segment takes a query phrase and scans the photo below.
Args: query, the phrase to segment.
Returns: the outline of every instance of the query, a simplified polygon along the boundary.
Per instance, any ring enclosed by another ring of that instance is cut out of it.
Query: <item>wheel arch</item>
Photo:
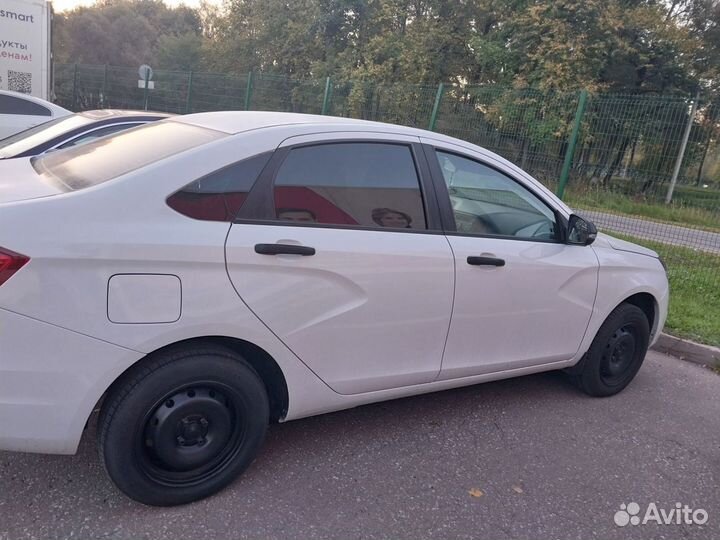
[[[659,303],[655,296],[648,292],[639,292],[630,296],[619,302],[615,309],[621,304],[626,303],[633,305],[641,309],[646,316],[647,317],[650,330],[650,335],[654,336],[657,330],[656,328],[656,324],[658,320],[659,307]]]
[[[266,388],[270,406],[270,422],[277,422],[283,419],[287,413],[289,405],[289,393],[286,378],[282,370],[274,358],[265,350],[252,342],[237,338],[225,336],[201,336],[186,339],[167,344],[148,353],[128,367],[113,380],[98,402],[94,410],[100,408],[105,398],[117,385],[121,384],[127,374],[149,358],[168,349],[180,348],[186,346],[203,344],[219,346],[229,349],[243,357],[253,368],[257,372]]]
[[[658,323],[662,318],[660,302],[655,294],[646,289],[633,291],[607,305],[604,317],[596,319],[594,323],[591,321],[589,329],[586,334],[579,350],[572,363],[566,370],[568,373],[575,373],[582,368],[582,364],[586,354],[601,327],[613,311],[615,311],[621,304],[627,303],[635,306],[642,310],[648,319],[650,331],[650,343],[652,343],[656,334],[663,329],[658,327]]]

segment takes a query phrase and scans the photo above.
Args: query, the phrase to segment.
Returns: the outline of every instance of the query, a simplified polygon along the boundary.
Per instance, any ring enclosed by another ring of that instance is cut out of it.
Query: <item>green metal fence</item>
[[[274,110],[342,116],[401,124],[433,130],[475,143],[497,153],[525,169],[595,221],[603,229],[641,241],[662,252],[671,263],[671,279],[692,279],[694,288],[707,287],[706,300],[715,302],[713,309],[720,310],[720,96],[693,96],[571,92],[563,93],[495,86],[380,84],[369,81],[346,81],[330,77],[300,80],[263,72],[228,74],[155,70],[152,91],[138,86],[138,69],[109,66],[55,65],[55,101],[75,111],[99,108],[144,108],[181,114],[218,110]],[[720,342],[720,325],[715,331]]]
[[[75,111],[96,108],[144,108],[181,114],[217,110],[272,110],[346,116],[421,127],[452,135],[484,146],[517,163],[554,188],[564,191],[566,185],[577,193],[596,188],[659,202],[665,199],[679,158],[676,186],[681,186],[672,198],[689,206],[716,207],[717,200],[699,195],[694,189],[682,189],[682,185],[720,192],[720,173],[703,170],[709,158],[717,165],[718,143],[718,99],[713,103],[710,97],[613,94],[561,93],[493,86],[478,87],[443,84],[432,86],[341,81],[330,78],[299,80],[266,73],[225,74],[155,70],[152,91],[139,88],[136,68],[63,64],[55,66],[55,92],[59,103]],[[688,143],[683,147],[683,134],[689,125]]]
[[[442,84],[435,86],[340,81],[330,78],[299,80],[266,73],[225,74],[155,70],[151,91],[140,87],[136,68],[63,64],[55,66],[55,93],[59,103],[73,110],[114,107],[157,110],[181,114],[217,110],[272,110],[346,116],[426,128],[477,143],[518,164],[558,192],[577,202],[596,199],[596,193],[610,193],[617,197],[629,197],[648,204],[666,202],[672,184],[671,202],[716,214],[720,197],[719,98],[697,96],[666,96],[631,94],[548,93],[535,90],[492,86],[479,87]]]

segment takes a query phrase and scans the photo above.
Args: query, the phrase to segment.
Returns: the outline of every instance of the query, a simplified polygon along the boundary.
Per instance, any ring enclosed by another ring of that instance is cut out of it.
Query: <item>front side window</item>
[[[423,230],[427,228],[418,176],[411,150],[405,145],[381,143],[331,143],[292,149],[282,164],[275,179],[273,191],[275,215],[271,219],[284,222],[396,229],[408,229]]]
[[[458,232],[469,234],[512,237],[524,239],[543,240],[556,240],[558,229],[554,212],[541,200],[526,188],[509,177],[493,168],[473,160],[449,153],[438,151],[437,156],[444,179],[448,189]]]
[[[267,152],[249,158],[214,172],[187,185],[167,199],[167,204],[176,211],[189,217],[200,220],[229,222],[234,220],[252,187],[273,153]]]

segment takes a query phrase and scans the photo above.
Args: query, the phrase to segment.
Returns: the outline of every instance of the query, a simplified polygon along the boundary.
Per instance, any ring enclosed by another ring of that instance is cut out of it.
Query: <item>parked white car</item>
[[[143,111],[102,109],[81,112],[69,115],[43,123],[0,140],[0,160],[34,156],[86,143],[99,138],[150,122],[156,121],[171,116],[166,113],[158,113]]]
[[[0,140],[39,124],[58,118],[72,114],[70,111],[40,98],[16,92],[0,90]]]
[[[601,234],[522,170],[493,153],[460,140],[412,128],[331,117],[259,112],[214,112],[170,118],[47,155],[0,162],[0,449],[73,454],[94,407],[102,407],[98,422],[99,451],[110,477],[129,497],[150,505],[175,505],[198,499],[220,490],[247,468],[260,448],[269,422],[290,420],[384,400],[550,370],[566,370],[581,389],[594,397],[616,394],[632,380],[665,322],[669,289],[663,265],[654,251]]]

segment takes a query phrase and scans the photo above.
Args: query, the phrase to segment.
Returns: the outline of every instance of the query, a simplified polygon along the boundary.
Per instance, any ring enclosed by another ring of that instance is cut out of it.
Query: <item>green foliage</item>
[[[720,61],[720,8],[717,0],[678,0],[671,7],[653,0],[569,0],[561,3],[548,0],[226,0],[220,9],[204,3],[197,11],[186,7],[169,8],[159,0],[101,0],[97,4],[57,15],[56,26],[56,59],[60,62],[123,65],[134,65],[144,61],[169,61],[168,68],[197,66],[201,61],[206,70],[241,74],[253,69],[298,78],[321,78],[330,74],[341,80],[392,83],[436,84],[442,80],[461,84],[508,84],[565,92],[574,90],[629,89],[651,92],[692,91],[699,77],[709,83],[717,78]]]
[[[161,35],[158,40],[157,47],[157,62],[163,69],[188,71],[197,69],[202,67],[203,43],[201,36],[191,32],[178,35],[168,34]]]
[[[717,78],[720,61],[720,8],[717,0],[685,0],[668,5],[650,0],[570,0],[558,3],[551,0],[226,0],[220,8],[205,3],[198,9],[168,7],[160,0],[100,0],[97,4],[57,15],[55,28],[55,55],[58,62],[122,65],[134,65],[144,61],[169,62],[167,68],[204,66],[207,71],[242,73],[255,69],[296,78],[321,78],[330,74],[341,80],[435,84],[440,80],[466,84],[509,83],[546,90],[574,90],[629,89],[647,92],[692,91],[698,78],[709,83]]]
[[[680,173],[681,183],[719,184],[720,128],[720,95],[709,91],[720,79],[720,0],[570,0],[563,2],[540,0],[227,0],[219,7],[204,3],[197,9],[167,7],[161,0],[101,0],[97,5],[59,14],[55,30],[57,61],[133,67],[147,61],[157,69],[209,72],[204,83],[198,77],[196,96],[204,95],[191,110],[224,106],[243,107],[246,74],[253,70],[259,77],[252,107],[313,112],[320,112],[325,77],[333,76],[331,113],[427,127],[437,84],[443,80],[447,88],[438,119],[438,129],[482,144],[525,167],[550,185],[557,180],[580,89],[591,92],[571,170],[570,185],[610,186],[628,194],[656,199],[673,168],[693,95],[700,85],[702,98]],[[86,98],[85,94],[98,92],[100,73],[81,85],[83,106],[105,102],[100,98]],[[173,75],[163,85],[171,84],[186,94],[185,78]],[[171,109],[182,111],[183,100],[179,96]]]
[[[157,59],[158,44],[162,38],[192,34],[200,35],[202,28],[198,11],[183,6],[171,9],[160,0],[103,0],[90,7],[79,7],[71,11],[55,14],[53,35],[55,61],[60,62],[138,66],[143,63],[154,63]]]

